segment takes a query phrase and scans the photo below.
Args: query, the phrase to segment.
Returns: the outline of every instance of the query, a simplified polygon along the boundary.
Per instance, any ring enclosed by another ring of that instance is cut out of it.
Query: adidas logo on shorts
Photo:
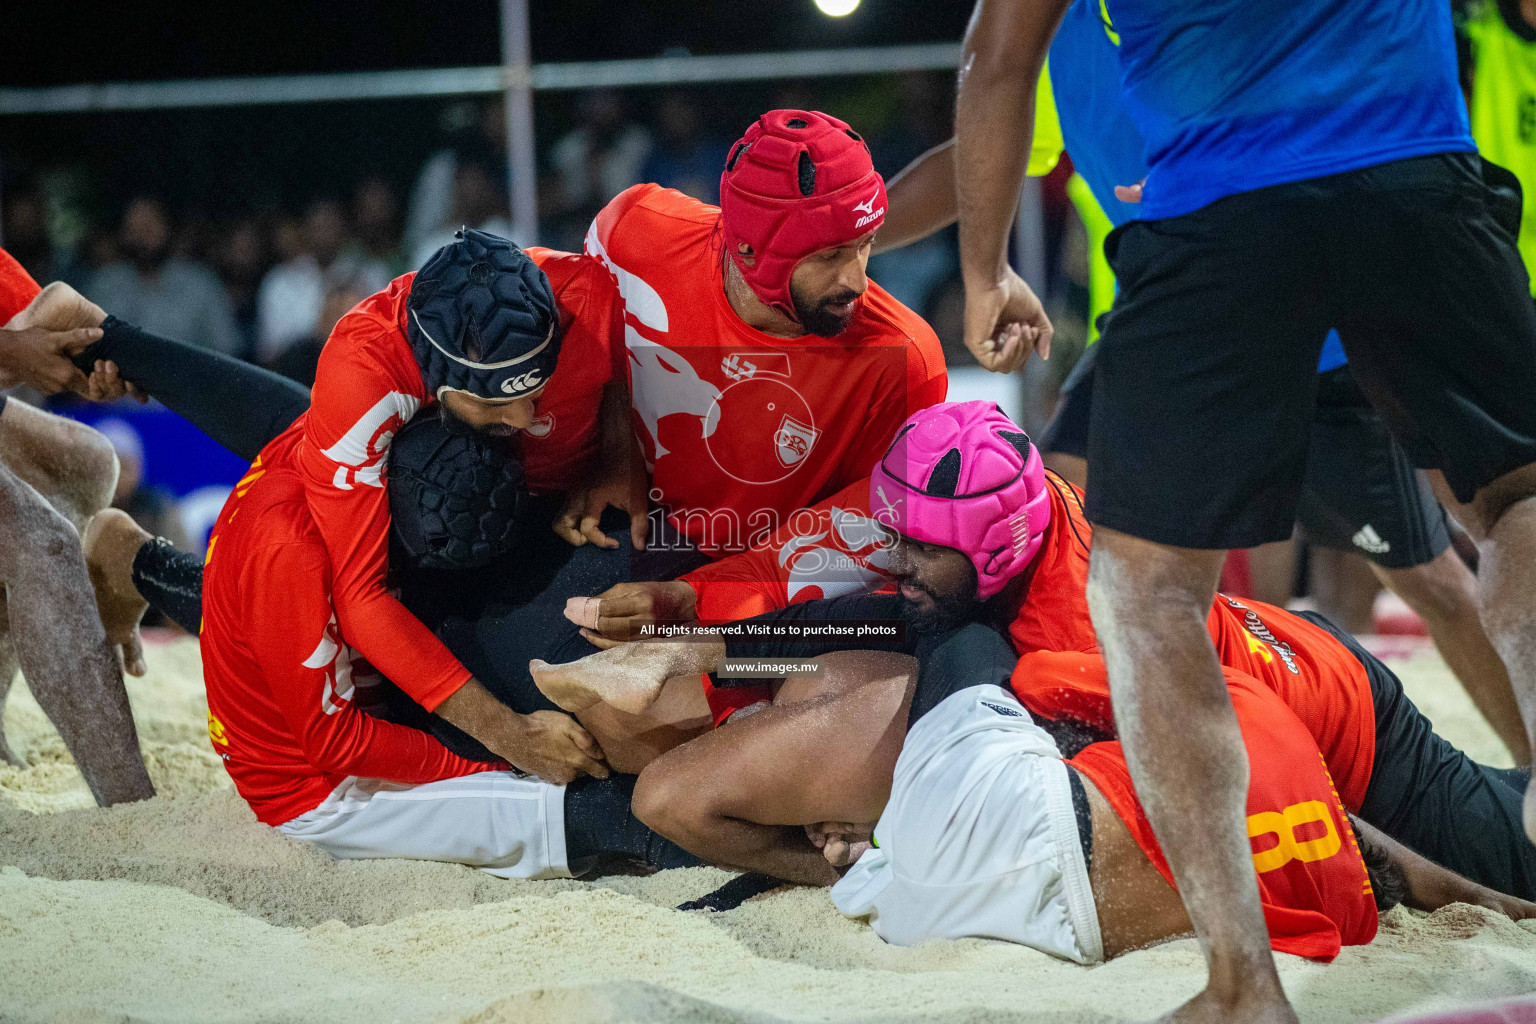
[[[1365,524],[1352,538],[1352,543],[1366,552],[1374,554],[1383,554],[1390,551],[1390,543],[1381,538],[1370,524]]]
[[[1023,717],[1021,713],[1016,709],[1005,706],[998,705],[987,701],[979,701],[982,705],[989,708],[999,714],[1009,717]]]

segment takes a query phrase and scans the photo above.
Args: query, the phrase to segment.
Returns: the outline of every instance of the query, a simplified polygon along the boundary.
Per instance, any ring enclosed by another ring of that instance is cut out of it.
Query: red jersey
[[[707,621],[727,621],[754,616],[795,602],[877,589],[887,584],[888,553],[882,545],[879,524],[870,515],[867,477],[850,485],[812,508],[796,514],[767,540],[748,551],[723,558],[682,577],[696,592],[698,618]],[[1091,527],[1083,516],[1080,491],[1054,474],[1048,475],[1051,522],[1027,573],[1025,586],[1001,614],[1014,650],[1093,650],[1097,647],[1085,600]]]
[[[923,320],[871,281],[849,327],[836,337],[778,338],[750,327],[732,310],[724,291],[718,208],[650,183],[624,191],[599,213],[586,237],[586,250],[610,268],[623,300],[628,373],[635,426],[652,476],[652,498],[667,509],[675,526],[704,552],[743,552],[786,526],[790,516],[867,477],[902,422],[915,411],[944,400],[948,379],[937,337]]]
[[[203,626],[200,639],[207,693],[209,736],[239,792],[263,822],[276,826],[317,807],[345,777],[358,776],[414,785],[498,767],[457,757],[426,733],[373,718],[354,707],[353,696],[366,681],[355,674],[355,653],[340,638],[331,599],[331,569],[326,546],[310,514],[303,481],[293,465],[292,450],[303,442],[303,419],[269,444],[234,490],[213,528],[203,580]]]
[[[1357,812],[1369,786],[1375,753],[1375,709],[1368,676],[1357,658],[1330,634],[1302,618],[1272,606],[1218,595],[1208,618],[1208,628],[1230,683],[1234,674],[1264,685],[1304,725],[1337,783],[1345,807]],[[1013,677],[1013,689],[1031,712],[1053,719],[1069,718],[1113,734],[1114,722],[1107,676],[1102,660],[1039,652],[1022,657]]]
[[[1234,670],[1224,670],[1251,765],[1246,824],[1265,918],[1274,949],[1302,956],[1327,959],[1336,956],[1342,946],[1370,943],[1379,924],[1373,893],[1355,837],[1322,756],[1306,727],[1267,686]],[[1174,878],[1136,794],[1119,741],[1091,744],[1069,762],[1094,782],[1128,828],[1134,840],[1171,885]],[[1077,653],[1052,655],[1056,671],[1074,672],[1071,661],[1103,663],[1097,656]],[[1024,655],[1021,668],[1037,655]]]
[[[406,303],[414,276],[411,272],[357,305],[338,322],[321,354],[303,438],[292,453],[302,474],[311,514],[330,555],[334,603],[343,634],[370,661],[429,711],[457,690],[471,675],[440,642],[386,590],[389,514],[384,472],[389,445],[395,433],[420,409],[434,405],[406,337]],[[619,319],[617,292],[604,268],[586,257],[539,249],[528,251],[549,277],[558,303],[564,332],[559,360],[547,387],[537,396],[535,424],[517,437],[530,489],[557,492],[574,486],[587,470],[597,447],[602,388],[611,379]]]
[[[5,249],[0,249],[0,325],[5,324],[30,302],[41,291],[40,287],[26,270]]]

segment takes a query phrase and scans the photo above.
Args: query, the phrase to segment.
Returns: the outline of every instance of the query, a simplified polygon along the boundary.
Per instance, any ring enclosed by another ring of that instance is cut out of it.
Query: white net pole
[[[535,141],[532,98],[527,0],[501,0],[501,51],[505,83],[505,119],[507,138],[508,190],[514,239],[521,245],[530,245],[538,238]]]

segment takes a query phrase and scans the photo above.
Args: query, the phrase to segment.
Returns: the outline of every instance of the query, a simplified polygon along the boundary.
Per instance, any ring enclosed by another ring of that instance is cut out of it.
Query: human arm
[[[561,512],[553,524],[554,532],[575,547],[590,542],[604,548],[618,548],[618,540],[605,535],[599,527],[599,520],[607,507],[612,506],[625,511],[630,517],[631,540],[637,550],[644,550],[649,523],[647,516],[649,477],[631,425],[629,387],[622,378],[615,378],[604,386],[600,415],[600,441],[597,465],[584,483],[569,492]]]
[[[361,343],[384,344],[377,336],[347,336],[339,325],[321,367],[304,437],[295,450],[308,508],[323,541],[330,563],[333,603],[341,632],[364,657],[427,710],[435,710],[457,694],[444,716],[513,764],[557,782],[579,771],[602,773],[589,736],[572,723],[545,726],[544,719],[527,721],[500,707],[448,650],[386,587],[390,519],[383,470],[391,437],[416,412],[421,396],[392,385]],[[367,331],[367,322],[351,324],[351,329]]]
[[[1433,862],[1393,839],[1374,826],[1352,815],[1350,821],[1357,833],[1368,864],[1373,850],[1380,853],[1400,875],[1404,886],[1403,903],[1414,909],[1430,912],[1453,903],[1464,903],[1496,911],[1515,921],[1536,919],[1536,904],[1497,891],[1474,882],[1447,868]]]
[[[1007,244],[1031,151],[1036,87],[1055,30],[1070,0],[979,0],[963,41],[956,107],[956,185],[960,230],[961,273],[966,294],[965,345],[985,368],[1008,373],[1022,365],[1031,350],[1049,356],[1052,327],[1037,297],[1007,263]]]
[[[5,320],[4,333],[0,335],[0,388],[26,383],[49,395],[67,390],[82,394],[88,387],[85,375],[70,361],[80,351],[101,337],[102,311],[61,281],[40,289],[23,268],[0,249],[0,316]]]
[[[877,254],[917,242],[955,222],[959,214],[955,190],[955,141],[952,137],[920,155],[887,182],[887,214],[876,237],[873,251]]]

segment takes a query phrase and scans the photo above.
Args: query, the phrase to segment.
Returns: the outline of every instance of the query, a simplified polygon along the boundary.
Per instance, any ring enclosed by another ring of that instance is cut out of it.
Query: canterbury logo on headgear
[[[519,375],[505,379],[501,385],[501,390],[508,394],[515,394],[533,389],[542,384],[542,369],[534,369]]]
[[[546,349],[552,342],[556,325],[552,323],[544,341],[530,351],[512,359],[491,363],[475,362],[454,354],[439,344],[421,322],[416,310],[411,309],[411,315],[420,331],[436,349],[453,362],[476,370],[494,370],[516,365],[536,356]]]

